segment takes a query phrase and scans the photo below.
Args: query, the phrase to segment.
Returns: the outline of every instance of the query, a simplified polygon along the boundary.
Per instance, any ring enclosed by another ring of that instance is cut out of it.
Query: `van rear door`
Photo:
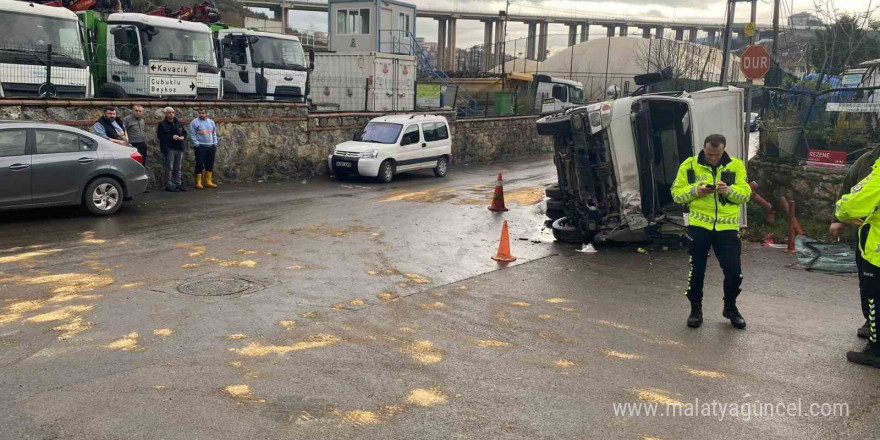
[[[744,144],[743,107],[743,89],[732,87],[718,87],[692,93],[689,98],[693,101],[692,115],[694,139],[694,154],[697,155],[702,149],[705,138],[712,134],[722,134],[728,140],[725,150],[730,156],[738,158],[744,162],[748,160],[747,149]],[[745,205],[741,205],[740,227],[745,227],[747,223]]]

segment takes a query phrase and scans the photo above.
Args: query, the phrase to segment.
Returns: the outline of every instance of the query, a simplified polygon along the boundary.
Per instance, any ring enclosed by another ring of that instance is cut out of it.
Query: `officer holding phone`
[[[687,216],[690,262],[688,289],[684,292],[691,304],[691,311],[686,324],[692,328],[700,327],[703,321],[702,310],[703,287],[709,251],[713,248],[724,273],[724,304],[723,315],[735,328],[744,329],[747,324],[735,305],[742,281],[741,258],[741,244],[739,236],[739,223],[740,205],[748,202],[751,197],[751,189],[747,182],[746,169],[742,161],[731,157],[725,152],[726,138],[718,133],[706,137],[703,149],[697,157],[690,157],[681,164],[671,192],[676,203],[688,205],[689,211]]]

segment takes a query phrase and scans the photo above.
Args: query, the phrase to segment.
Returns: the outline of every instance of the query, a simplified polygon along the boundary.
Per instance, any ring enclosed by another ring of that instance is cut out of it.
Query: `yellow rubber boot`
[[[195,187],[198,189],[204,189],[203,185],[202,184],[202,175],[201,173],[197,173],[196,175],[195,173]]]
[[[211,188],[216,188],[217,186],[212,182],[213,172],[211,171],[206,171],[205,176],[206,176],[205,185],[206,187]]]

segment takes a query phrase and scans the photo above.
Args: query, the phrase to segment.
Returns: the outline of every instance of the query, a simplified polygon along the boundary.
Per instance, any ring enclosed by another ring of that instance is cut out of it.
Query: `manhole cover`
[[[184,294],[198,296],[222,296],[238,294],[246,292],[254,288],[263,287],[258,284],[250,280],[238,278],[217,278],[213,279],[207,279],[195,280],[187,282],[178,286],[178,291]]]

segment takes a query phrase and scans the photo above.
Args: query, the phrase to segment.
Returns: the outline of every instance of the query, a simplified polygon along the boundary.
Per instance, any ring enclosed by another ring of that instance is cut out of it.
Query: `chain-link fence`
[[[34,98],[38,97],[49,98],[55,97],[66,98],[85,98],[90,85],[89,81],[88,64],[83,54],[82,46],[77,45],[45,44],[41,41],[29,41],[20,43],[8,42],[0,43],[0,84],[5,98]]]
[[[811,149],[847,152],[847,161],[852,162],[864,152],[880,144],[880,107],[872,103],[874,94],[880,93],[880,86],[855,88],[833,88],[814,82],[796,84],[788,88],[763,88],[760,101],[763,107],[760,112],[760,127],[761,137],[759,154],[766,160],[788,162],[798,162],[806,159]]]
[[[392,76],[385,78],[380,76],[375,78],[366,78],[358,76],[339,76],[322,74],[310,78],[310,97],[314,111],[407,111],[415,109],[415,85],[401,79],[396,79]]]

